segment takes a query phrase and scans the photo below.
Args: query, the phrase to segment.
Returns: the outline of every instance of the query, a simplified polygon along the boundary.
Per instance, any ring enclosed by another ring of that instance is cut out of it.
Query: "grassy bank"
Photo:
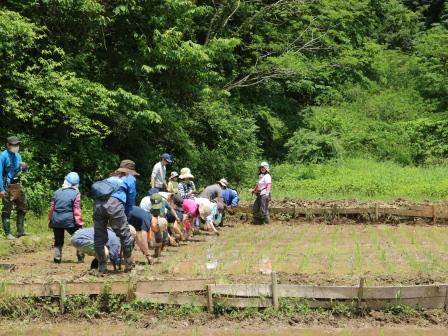
[[[323,164],[297,165],[287,164],[273,165],[272,174],[274,183],[272,196],[276,199],[290,198],[299,199],[322,199],[326,200],[345,199],[390,201],[399,198],[403,198],[414,201],[428,200],[433,201],[440,201],[448,198],[448,166],[432,166],[424,167],[402,166],[393,162],[378,162],[371,159],[346,159]],[[251,195],[245,188],[241,188],[242,200],[251,201]]]

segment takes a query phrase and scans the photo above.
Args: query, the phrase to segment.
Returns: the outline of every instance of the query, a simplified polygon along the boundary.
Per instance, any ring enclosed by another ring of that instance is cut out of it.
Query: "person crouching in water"
[[[253,205],[253,220],[254,224],[269,224],[270,220],[269,213],[269,203],[271,198],[272,180],[269,170],[269,164],[265,161],[260,164],[259,169],[259,179],[255,187],[249,191],[256,195],[256,199]]]
[[[62,187],[55,192],[52,199],[48,217],[49,219],[49,227],[53,229],[54,237],[54,254],[53,259],[54,263],[61,263],[62,257],[62,250],[64,243],[64,234],[66,230],[71,236],[84,225],[81,210],[81,195],[78,189],[80,179],[78,174],[75,172],[70,172],[65,178]],[[84,254],[77,250],[76,254],[79,263],[84,261]]]
[[[94,239],[94,228],[85,228],[77,231],[71,238],[71,242],[78,252],[87,255],[95,257],[92,262],[90,267],[92,270],[98,268],[98,262],[95,256]],[[121,246],[119,238],[109,226],[107,229],[108,240],[104,248],[105,256],[109,258],[113,265],[115,270],[121,267],[121,261],[120,254]],[[136,232],[135,228],[129,225],[131,235],[135,238]]]

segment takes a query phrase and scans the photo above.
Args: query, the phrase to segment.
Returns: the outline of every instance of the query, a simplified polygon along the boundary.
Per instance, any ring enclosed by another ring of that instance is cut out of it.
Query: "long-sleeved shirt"
[[[224,202],[227,206],[231,206],[233,208],[237,207],[239,202],[239,199],[238,194],[235,189],[227,188],[223,190],[222,195]]]
[[[68,228],[76,226],[83,226],[83,223],[81,207],[81,195],[77,189],[73,188],[66,188],[62,188],[57,190],[54,195],[52,199],[48,216],[49,222],[51,222],[53,228]]]
[[[153,166],[152,174],[151,175],[151,179],[154,179],[155,184],[154,187],[157,188],[163,188],[166,182],[166,168],[160,161]]]
[[[167,191],[174,194],[178,194],[179,192],[178,186],[178,182],[176,181],[171,181],[171,179],[168,183],[167,187]]]
[[[121,178],[114,176],[107,178],[107,181],[112,184],[115,185],[117,191],[116,191],[110,196],[117,199],[125,205],[127,200],[127,186]]]
[[[20,153],[12,153],[5,149],[0,155],[0,176],[1,180],[0,185],[0,192],[6,191],[4,190],[20,172],[24,172],[27,170],[21,168],[21,163],[22,159]]]
[[[78,230],[75,233],[72,237],[71,240],[72,245],[76,248],[87,247],[91,250],[92,255],[94,255],[94,228],[92,227],[90,228],[86,228]],[[121,246],[120,240],[114,232],[110,227],[107,228],[108,240],[106,244],[109,250],[109,256],[111,260],[115,261],[119,257]]]
[[[122,179],[127,188],[126,189],[126,193],[125,212],[127,216],[136,204],[137,187],[136,182],[136,178],[132,175],[128,175],[123,177],[122,178]]]
[[[184,199],[194,199],[194,195],[189,195],[187,194],[191,191],[196,191],[195,185],[193,181],[180,181],[178,185],[179,195]]]

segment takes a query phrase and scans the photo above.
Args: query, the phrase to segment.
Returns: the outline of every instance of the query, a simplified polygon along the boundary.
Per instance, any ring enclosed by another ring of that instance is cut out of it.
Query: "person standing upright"
[[[157,188],[159,192],[160,191],[166,191],[167,189],[166,174],[166,166],[171,163],[172,163],[172,160],[170,154],[166,153],[165,153],[161,155],[161,160],[153,166],[153,168],[151,176],[151,188]]]
[[[13,136],[7,138],[6,150],[3,151],[0,155],[0,175],[1,179],[0,186],[0,196],[3,200],[2,219],[3,228],[6,239],[11,240],[15,239],[10,230],[10,218],[13,206],[14,205],[17,212],[17,219],[16,223],[17,233],[17,238],[26,235],[24,228],[24,224],[27,207],[26,196],[21,186],[20,179],[21,172],[26,172],[27,168],[27,164],[23,162],[20,153],[19,155],[20,143],[19,137]]]
[[[259,179],[255,187],[249,191],[256,194],[256,199],[253,205],[253,212],[254,224],[269,224],[270,220],[269,213],[269,204],[271,197],[272,179],[269,170],[269,164],[264,161],[259,166]]]

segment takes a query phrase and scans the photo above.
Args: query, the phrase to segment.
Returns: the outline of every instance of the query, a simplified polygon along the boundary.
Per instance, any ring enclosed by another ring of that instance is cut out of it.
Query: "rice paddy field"
[[[305,284],[358,284],[360,275],[365,277],[368,285],[385,284],[418,284],[440,282],[448,282],[448,226],[401,224],[397,225],[383,224],[356,224],[330,225],[323,223],[301,222],[275,222],[269,225],[259,226],[229,220],[228,225],[223,228],[219,237],[205,234],[192,237],[190,241],[183,242],[177,247],[167,247],[160,262],[150,266],[145,264],[141,252],[136,249],[134,253],[137,264],[135,271],[140,279],[169,278],[210,278],[220,282],[270,282],[270,276],[260,274],[260,266],[263,260],[269,259],[273,270],[278,272],[282,282]],[[16,264],[16,269],[12,272],[2,272],[2,280],[14,282],[34,282],[64,279],[68,281],[90,281],[96,277],[89,273],[90,256],[83,265],[76,263],[74,248],[68,245],[63,250],[63,264],[55,265],[52,261],[51,236],[43,236],[39,238],[34,237],[35,246],[30,243],[24,247],[10,247],[11,250],[18,249],[19,253],[0,257],[0,262]],[[127,275],[120,272],[112,272],[107,276],[112,280],[126,279]]]

